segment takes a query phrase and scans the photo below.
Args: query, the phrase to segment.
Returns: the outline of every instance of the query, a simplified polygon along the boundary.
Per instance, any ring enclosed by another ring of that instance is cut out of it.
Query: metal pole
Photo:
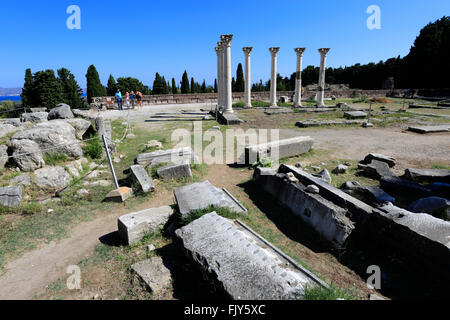
[[[115,173],[113,166],[113,164],[110,155],[107,143],[104,135],[102,135],[102,137],[104,145],[108,159],[110,167],[114,181],[117,190],[118,189],[120,188]]]

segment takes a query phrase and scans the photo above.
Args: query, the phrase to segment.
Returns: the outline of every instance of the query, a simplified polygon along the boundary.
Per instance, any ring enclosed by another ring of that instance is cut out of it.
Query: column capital
[[[231,34],[227,35],[221,35],[221,41],[222,41],[224,46],[227,47],[231,46],[231,43],[233,39],[233,35]]]
[[[298,56],[302,56],[306,49],[307,48],[296,48],[294,49]]]
[[[280,47],[272,47],[270,48],[269,49],[269,50],[272,55],[272,56],[276,56],[278,53],[280,49]]]
[[[252,52],[253,48],[254,47],[245,47],[244,46],[243,51],[245,54],[246,55],[250,56]]]
[[[321,48],[317,50],[319,51],[319,53],[324,56],[326,56],[330,50],[330,48]]]
[[[216,54],[219,56],[221,52],[221,48],[219,47],[215,47]]]

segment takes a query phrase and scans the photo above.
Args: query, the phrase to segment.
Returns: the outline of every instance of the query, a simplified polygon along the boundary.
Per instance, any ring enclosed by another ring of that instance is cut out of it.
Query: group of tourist
[[[137,91],[136,92],[132,91],[130,92],[132,93],[126,92],[125,97],[125,103],[127,110],[130,109],[130,105],[133,109],[137,106],[137,110],[142,110],[142,100],[143,96],[141,92]],[[123,99],[122,94],[120,90],[117,90],[115,97],[116,100],[118,105],[118,110],[123,110]]]

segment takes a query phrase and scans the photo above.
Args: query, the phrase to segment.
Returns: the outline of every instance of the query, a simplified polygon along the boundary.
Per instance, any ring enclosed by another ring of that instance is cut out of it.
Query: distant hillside
[[[0,96],[11,96],[20,95],[22,91],[22,88],[0,88]]]

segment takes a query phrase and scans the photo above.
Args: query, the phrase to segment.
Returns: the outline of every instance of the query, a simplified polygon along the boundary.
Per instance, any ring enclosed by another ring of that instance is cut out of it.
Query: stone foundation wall
[[[208,103],[217,103],[217,93],[198,93],[196,94],[178,94],[156,95],[148,95],[143,97],[143,104],[149,105],[170,104]],[[360,95],[364,95],[372,97],[385,97],[390,90],[371,90],[348,89],[344,90],[331,90],[325,91],[325,97],[330,99],[333,95],[337,98],[351,98]],[[251,92],[251,99],[253,100],[270,101],[270,91],[265,92]],[[114,97],[95,97],[92,102],[96,103],[115,104],[115,101]],[[244,92],[236,92],[232,94],[232,102],[244,101]],[[276,93],[278,98],[285,96],[292,100],[295,91],[280,91]],[[316,93],[315,91],[310,91],[306,90],[303,94],[303,98],[304,100],[315,97]]]

